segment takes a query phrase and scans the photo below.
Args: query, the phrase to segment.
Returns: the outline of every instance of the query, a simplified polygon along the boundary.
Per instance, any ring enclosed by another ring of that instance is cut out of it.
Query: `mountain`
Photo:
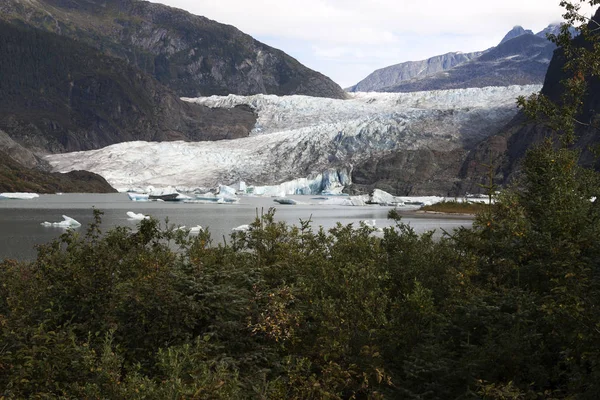
[[[469,61],[481,55],[481,52],[467,53],[455,52],[433,57],[425,60],[405,62],[377,70],[352,87],[346,90],[350,92],[362,92],[379,91],[383,89],[397,85],[404,81],[426,77],[452,68],[458,65]]]
[[[133,66],[148,73],[181,96],[191,97],[213,95],[240,94],[247,95],[261,93],[282,95],[299,94],[321,97],[344,98],[344,91],[327,77],[304,66],[285,53],[259,42],[235,28],[177,9],[158,4],[135,0],[3,0],[0,4],[0,17],[15,24],[22,24],[53,32],[86,44],[105,54],[123,59]]]
[[[270,93],[283,94],[302,93],[317,96],[343,98],[346,94],[328,78],[303,66],[286,54],[256,41],[234,28],[163,5],[133,0],[3,0],[0,6],[0,150],[11,159],[11,171],[21,164],[26,174],[32,168],[42,171],[50,169],[41,156],[45,154],[96,149],[116,143],[139,140],[163,142],[176,140],[193,141],[232,139],[248,136],[256,121],[256,114],[248,107],[242,106],[230,109],[216,109],[181,101],[180,96],[222,93]]]
[[[518,26],[509,31],[498,45],[487,50],[463,55],[459,53],[451,53],[422,61],[403,63],[376,71],[350,89],[354,91],[406,92],[476,87],[520,85],[533,84],[542,84],[553,52],[556,46],[547,40],[546,33],[556,32],[556,26],[552,25],[537,34]],[[414,65],[419,73],[411,75],[403,72]],[[462,57],[447,59],[448,55],[458,54]],[[440,65],[440,67],[428,69],[429,65]],[[449,60],[445,63],[440,61]]]
[[[210,97],[186,100],[193,103],[220,109],[231,109],[244,105],[253,109],[258,115],[256,126],[249,137],[226,141],[153,143],[141,141],[118,144],[94,151],[50,155],[45,158],[57,172],[85,169],[100,174],[112,185],[119,188],[174,185],[191,188],[233,184],[243,180],[249,185],[274,185],[289,181],[296,181],[282,186],[282,190],[294,192],[319,176],[342,181],[350,175],[356,190],[368,191],[375,185],[384,189],[400,190],[404,194],[456,193],[457,175],[467,151],[496,131],[497,127],[506,124],[517,112],[514,99],[519,95],[528,95],[539,90],[539,86],[515,86],[502,88],[466,89],[412,93],[358,93],[346,100],[293,96],[279,97],[270,95]],[[408,160],[398,175],[388,177],[381,175],[373,165],[388,157],[404,157]]]
[[[520,26],[516,26],[508,32],[501,41],[500,44],[504,43],[510,40],[518,37],[524,35],[529,34],[533,35],[534,33],[530,30],[526,30],[522,27]]]
[[[543,124],[531,122],[520,112],[514,119],[497,133],[488,138],[470,151],[460,176],[465,190],[476,187],[481,182],[482,170],[482,165],[492,163],[496,168],[496,174],[495,179],[498,184],[506,184],[512,181],[519,173],[521,161],[530,147],[552,134],[551,130]],[[589,85],[586,96],[582,100],[582,113],[577,120],[584,122],[576,127],[577,138],[574,146],[581,150],[580,162],[584,165],[600,169],[600,164],[595,149],[600,143],[599,127],[600,115],[600,80],[596,77],[586,77]],[[541,92],[554,102],[560,102],[564,89],[560,81],[569,77],[570,73],[564,70],[566,62],[563,52],[559,49],[555,52],[550,64]],[[584,40],[580,35],[573,39],[575,47],[591,47],[592,45]],[[600,9],[595,12],[594,21],[600,21]]]
[[[0,80],[0,128],[13,140],[25,148],[38,153],[90,150],[125,141],[136,140],[164,141],[169,140],[213,140],[247,136],[257,119],[252,111],[246,108],[231,110],[216,110],[187,103],[180,100],[177,95],[151,77],[118,58],[107,56],[80,42],[44,31],[0,22],[0,70],[3,76]]]

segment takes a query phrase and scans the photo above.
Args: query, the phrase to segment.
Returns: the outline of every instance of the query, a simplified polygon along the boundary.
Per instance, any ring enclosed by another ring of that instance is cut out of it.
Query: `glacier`
[[[215,96],[183,100],[211,107],[231,108],[243,104],[250,106],[258,115],[258,122],[248,138],[210,142],[126,142],[91,151],[49,155],[45,157],[55,172],[68,172],[74,170],[88,170],[103,176],[114,188],[122,189],[145,186],[189,188],[211,188],[245,182],[247,192],[280,196],[288,194],[315,194],[325,191],[338,192],[351,182],[353,165],[392,152],[425,148],[442,151],[448,151],[477,143],[493,133],[517,113],[516,97],[529,95],[540,90],[540,85],[494,87],[407,93],[353,93],[347,100],[340,100],[293,95]]]

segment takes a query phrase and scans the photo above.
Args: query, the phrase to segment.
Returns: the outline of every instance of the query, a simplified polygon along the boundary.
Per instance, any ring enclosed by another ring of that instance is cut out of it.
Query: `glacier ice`
[[[270,95],[211,97],[185,100],[213,107],[232,107],[242,104],[250,105],[258,114],[258,123],[249,138],[211,142],[171,142],[153,143],[137,141],[113,145],[99,150],[51,155],[46,157],[55,171],[66,172],[79,169],[100,173],[114,187],[174,186],[181,187],[216,187],[221,184],[230,186],[241,181],[245,182],[247,192],[280,196],[288,194],[311,194],[338,189],[349,183],[353,165],[394,151],[423,149],[447,151],[478,142],[493,133],[497,127],[509,121],[517,112],[515,98],[520,95],[526,96],[539,90],[540,86],[532,85],[408,93],[354,93],[348,101],[294,95],[281,97]]]

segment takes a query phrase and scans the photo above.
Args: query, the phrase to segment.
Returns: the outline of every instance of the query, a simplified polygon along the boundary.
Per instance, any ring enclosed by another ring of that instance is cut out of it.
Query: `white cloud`
[[[416,60],[452,51],[471,51],[482,50],[494,45],[516,24],[538,32],[550,23],[560,20],[563,10],[559,5],[559,0],[505,0],[493,2],[478,0],[323,0],[263,0],[256,2],[236,0],[152,0],[221,22],[233,25],[258,39],[283,50],[308,66],[326,74],[343,86],[350,86],[365,77],[364,68],[354,74],[350,71],[358,58],[370,66],[369,72],[388,65],[410,60]]]

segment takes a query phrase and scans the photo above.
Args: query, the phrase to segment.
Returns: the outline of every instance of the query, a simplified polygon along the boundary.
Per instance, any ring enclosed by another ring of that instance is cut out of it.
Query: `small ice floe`
[[[63,221],[51,223],[46,221],[40,224],[43,226],[48,227],[72,228],[77,228],[81,226],[81,223],[80,223],[74,219],[65,215],[63,215]]]
[[[130,220],[140,220],[149,219],[150,217],[141,213],[135,213],[131,211],[129,211],[126,213]]]
[[[36,198],[40,197],[39,196],[39,195],[35,193],[24,193],[16,192],[14,193],[0,193],[0,199],[4,198],[5,199],[15,199],[28,200]]]
[[[189,231],[189,233],[195,234],[199,233],[204,230],[203,229],[202,226],[198,225],[195,226],[190,228],[188,228],[185,226],[181,226],[175,229],[178,230],[185,230]]]
[[[250,225],[246,224],[245,225],[241,225],[232,229],[233,232],[246,232],[250,230],[251,229]]]
[[[364,220],[360,222],[364,224],[364,225],[375,230],[375,232],[383,232],[383,229],[379,227],[376,226],[376,220],[374,219],[370,220]]]
[[[273,199],[275,203],[276,202],[283,205],[296,205],[297,203],[297,201],[293,199],[285,197],[280,197]]]

